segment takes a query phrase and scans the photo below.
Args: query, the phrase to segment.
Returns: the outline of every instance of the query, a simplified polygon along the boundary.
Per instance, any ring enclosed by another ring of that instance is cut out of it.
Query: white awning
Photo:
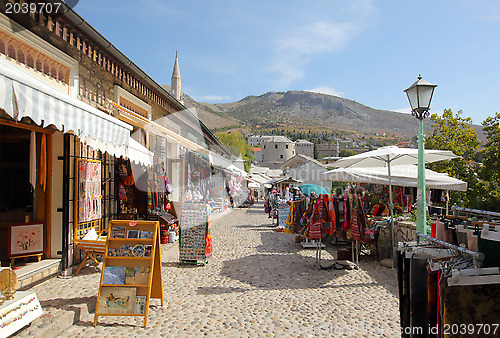
[[[220,169],[230,172],[229,166],[233,165],[233,163],[231,160],[211,151],[209,151],[209,156],[208,154],[209,160],[211,165]]]
[[[150,151],[132,138],[129,138],[128,145],[113,149],[114,153],[114,156],[129,159],[137,164],[146,166],[151,167],[153,164],[153,159],[154,153]],[[109,153],[107,149],[109,147],[98,140],[94,140],[88,137],[89,136],[84,136],[81,140],[82,142],[95,149],[100,149],[101,151],[105,151]]]
[[[145,166],[153,166],[153,158],[154,154],[145,147],[138,142],[131,138],[129,140],[129,147],[127,148],[127,152],[126,157],[138,164],[141,164]]]
[[[120,110],[120,116],[128,122],[132,123],[156,135],[164,137],[173,142],[205,156],[209,156],[209,150],[202,146],[192,141],[187,139],[171,130],[170,130],[155,122],[143,117],[128,109],[114,102],[110,104]]]
[[[131,126],[53,87],[0,57],[0,108],[4,109],[7,114],[13,118],[19,120],[25,116],[31,118],[36,124],[46,126],[53,125],[59,130],[65,132],[71,131],[81,139],[91,140],[96,148],[118,157],[127,152],[130,136]]]

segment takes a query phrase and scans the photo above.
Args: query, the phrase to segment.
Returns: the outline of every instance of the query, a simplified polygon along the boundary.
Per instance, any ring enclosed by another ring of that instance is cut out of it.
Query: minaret
[[[172,94],[176,100],[181,101],[181,78],[180,74],[178,60],[177,53],[176,51],[176,56],[172,75],[171,80],[171,90]]]

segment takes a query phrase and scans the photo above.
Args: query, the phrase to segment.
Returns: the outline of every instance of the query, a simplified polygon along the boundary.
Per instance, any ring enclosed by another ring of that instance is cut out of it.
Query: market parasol
[[[394,229],[393,222],[394,218],[393,207],[392,184],[391,173],[391,165],[413,165],[418,164],[418,149],[410,148],[400,148],[396,146],[386,146],[374,150],[340,159],[333,164],[336,167],[344,168],[357,167],[387,167],[387,172],[389,188],[389,195],[390,203],[389,207],[391,215],[391,227],[392,243],[394,248]],[[449,151],[425,149],[425,162],[430,163],[438,161],[453,159],[460,157]]]
[[[324,188],[320,186],[313,184],[305,184],[298,187],[302,192],[303,193],[308,196],[313,192],[317,194],[317,195],[324,194],[328,194],[328,191]]]
[[[322,174],[322,179],[327,181],[362,183],[389,185],[389,179],[387,173],[387,168],[383,167],[368,167],[364,168],[358,167],[352,168],[337,168],[329,171]],[[425,180],[427,189],[428,188],[457,191],[467,191],[467,182],[451,177],[448,174],[435,172],[429,169],[425,169]],[[392,185],[406,187],[417,187],[418,181],[418,167],[415,165],[393,165],[391,168],[391,181]]]

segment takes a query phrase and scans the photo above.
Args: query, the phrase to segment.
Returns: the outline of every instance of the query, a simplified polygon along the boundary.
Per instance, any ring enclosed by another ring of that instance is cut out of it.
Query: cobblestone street
[[[39,335],[41,326],[50,325],[51,319],[70,312],[73,324],[58,335],[62,337],[83,336],[87,337],[158,336],[340,336],[398,336],[399,318],[396,271],[382,266],[371,257],[362,257],[359,270],[335,269],[319,270],[315,264],[315,249],[302,249],[300,244],[294,242],[294,236],[274,231],[261,202],[248,209],[235,209],[211,222],[213,245],[213,256],[205,266],[178,265],[178,251],[173,247],[168,250],[162,250],[164,297],[163,309],[157,300],[152,301],[147,328],[142,327],[142,319],[131,317],[100,317],[96,327],[92,326],[101,269],[91,266],[84,268],[78,276],[71,278],[53,278],[33,288],[36,292],[45,311],[45,316],[18,334],[22,336]],[[329,243],[322,254],[325,265],[332,263],[335,255],[334,247]]]

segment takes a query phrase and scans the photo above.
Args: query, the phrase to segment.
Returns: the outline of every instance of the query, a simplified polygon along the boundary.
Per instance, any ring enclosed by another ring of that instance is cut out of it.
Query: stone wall
[[[394,231],[396,239],[396,247],[398,242],[405,242],[414,240],[414,232],[416,229],[416,223],[408,221],[395,221],[395,226]],[[382,259],[392,257],[391,238],[391,231],[390,227],[388,227],[380,230],[378,241],[379,259]]]

